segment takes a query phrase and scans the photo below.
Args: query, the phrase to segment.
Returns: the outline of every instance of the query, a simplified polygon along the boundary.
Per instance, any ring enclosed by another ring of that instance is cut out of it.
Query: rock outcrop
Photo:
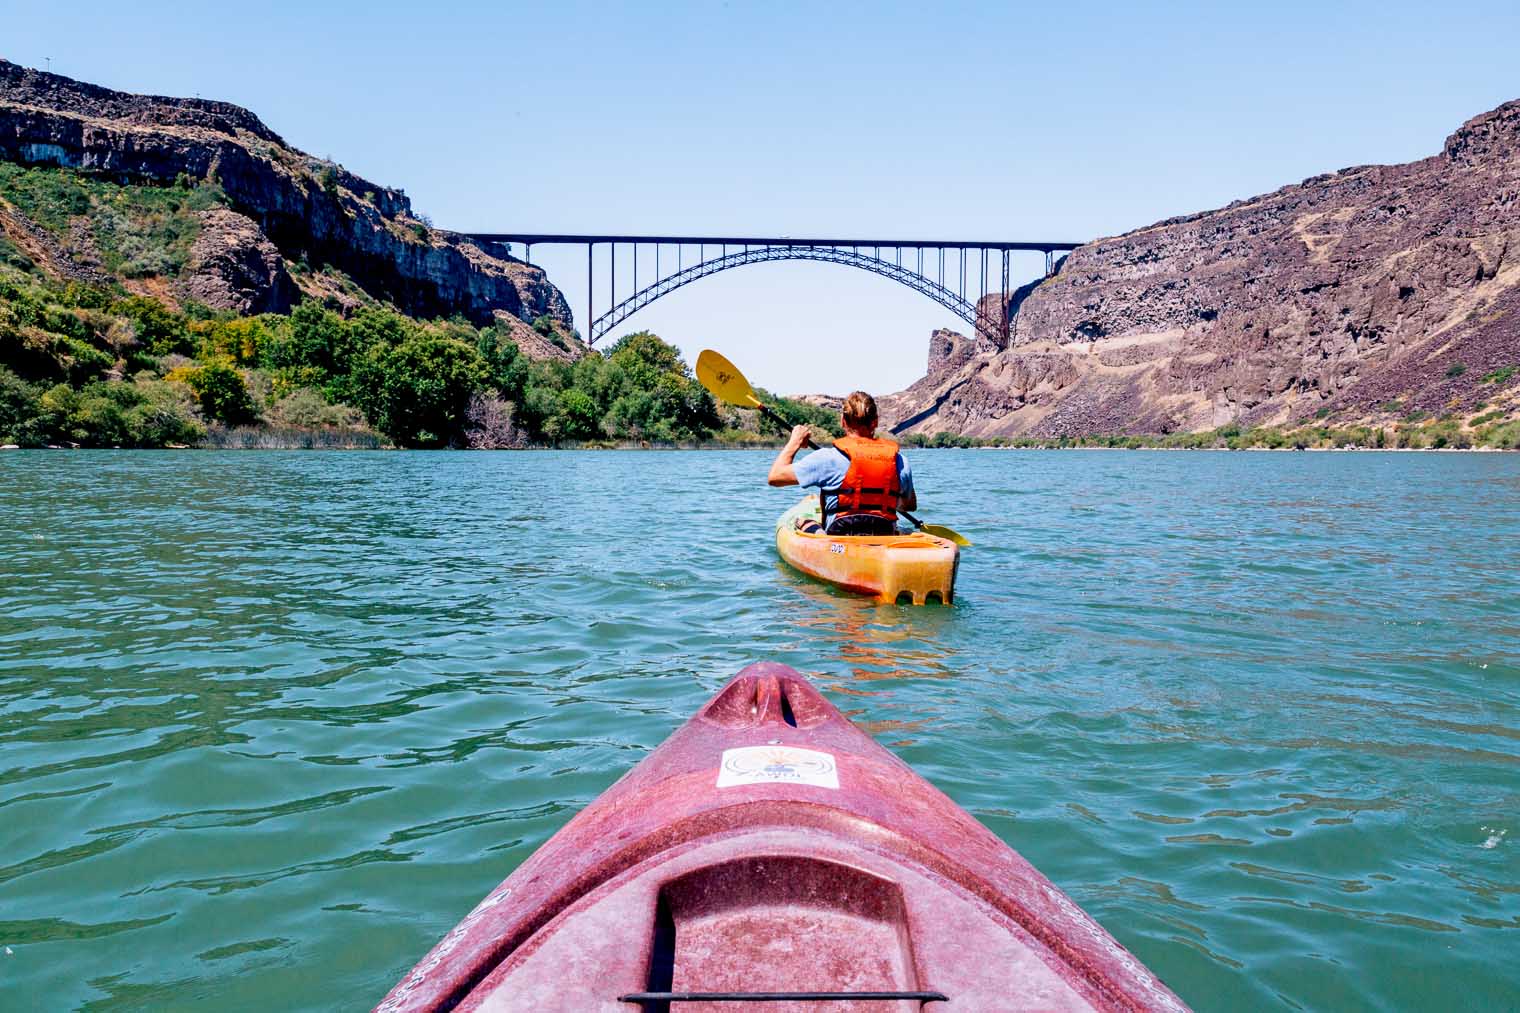
[[[189,261],[177,280],[179,294],[216,309],[230,310],[241,315],[289,312],[297,291],[279,252],[252,220],[230,209],[217,208],[201,213],[201,231],[191,249]]]
[[[958,370],[975,356],[977,348],[974,342],[952,330],[941,328],[932,333],[929,344],[926,380],[932,383],[944,379]]]
[[[1331,414],[1337,422],[1372,421],[1414,411],[1441,414],[1520,406],[1520,359],[1520,104],[1518,100],[1471,120],[1449,138],[1442,153],[1410,164],[1348,168],[1214,211],[1174,219],[1075,249],[1053,276],[1010,296],[1011,334],[1007,349],[984,347],[951,332],[931,336],[929,376],[882,405],[897,431],[1049,436],[1205,430],[1225,424],[1289,423]]]
[[[504,311],[498,311],[495,320],[498,331],[515,343],[524,355],[534,360],[555,360],[573,362],[587,354],[586,346],[566,335],[563,328],[543,328],[526,324],[520,319]]]
[[[568,304],[540,269],[420,221],[403,191],[374,184],[338,166],[293,149],[249,111],[227,103],[126,94],[0,61],[0,159],[23,163],[68,166],[128,181],[212,180],[222,188],[236,213],[261,236],[252,236],[226,218],[214,223],[202,263],[208,273],[186,283],[225,302],[270,306],[287,302],[280,270],[266,269],[262,237],[287,261],[334,266],[351,276],[367,293],[419,318],[461,314],[478,324],[490,324],[500,311],[527,322],[548,315],[565,334],[572,327]]]

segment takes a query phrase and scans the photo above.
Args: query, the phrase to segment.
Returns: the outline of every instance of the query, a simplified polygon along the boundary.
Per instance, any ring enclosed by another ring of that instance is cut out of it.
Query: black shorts
[[[896,523],[894,519],[872,514],[849,514],[836,517],[830,523],[827,529],[827,534],[842,536],[879,536],[896,534]]]

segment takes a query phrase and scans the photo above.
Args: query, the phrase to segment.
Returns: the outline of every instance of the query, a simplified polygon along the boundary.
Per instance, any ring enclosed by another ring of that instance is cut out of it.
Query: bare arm
[[[917,509],[918,503],[916,493],[916,487],[911,478],[911,472],[909,472],[909,479],[906,483],[907,491],[899,496],[898,504],[899,510],[912,511]],[[902,460],[900,454],[898,460]],[[903,467],[907,467],[904,462]]]
[[[793,463],[796,455],[810,437],[809,427],[805,425],[794,426],[787,442],[771,465],[767,480],[769,485],[779,487],[798,485]]]

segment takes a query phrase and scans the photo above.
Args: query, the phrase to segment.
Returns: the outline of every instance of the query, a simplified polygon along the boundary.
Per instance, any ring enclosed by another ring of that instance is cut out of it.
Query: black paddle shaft
[[[772,419],[785,429],[789,429],[790,425],[778,412],[769,405],[761,404],[758,408],[763,414]],[[811,449],[819,449],[819,445],[809,437],[805,441],[803,445]]]

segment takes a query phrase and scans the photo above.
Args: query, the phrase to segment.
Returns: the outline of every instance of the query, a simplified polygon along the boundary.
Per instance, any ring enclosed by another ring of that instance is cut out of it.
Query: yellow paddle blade
[[[921,528],[924,532],[950,541],[959,546],[969,546],[973,544],[969,539],[952,529],[942,525],[932,524],[926,524]]]
[[[942,525],[926,524],[911,513],[898,506],[897,513],[913,524],[919,531],[948,540],[959,546],[971,546],[971,541],[952,529]]]
[[[733,364],[718,352],[707,348],[699,354],[696,364],[696,374],[699,382],[720,400],[730,404],[745,407],[761,407],[761,403],[746,378]]]

